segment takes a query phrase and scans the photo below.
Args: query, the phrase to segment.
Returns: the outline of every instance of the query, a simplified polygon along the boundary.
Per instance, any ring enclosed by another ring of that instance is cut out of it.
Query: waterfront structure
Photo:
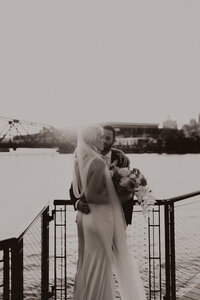
[[[177,122],[173,120],[172,121],[168,115],[168,119],[164,121],[163,122],[163,128],[166,129],[166,128],[169,129],[177,129]]]
[[[132,148],[137,147],[137,145],[147,144],[149,142],[155,143],[158,138],[160,133],[159,124],[157,123],[142,123],[120,122],[109,122],[107,123],[103,123],[100,125],[110,125],[114,127],[116,132],[116,141],[115,146],[119,146],[125,150],[124,148]]]
[[[0,116],[0,121],[3,121],[4,126],[0,133],[0,149],[8,149],[12,148],[15,150],[18,148],[57,148],[61,151],[65,150],[65,153],[74,152],[74,146],[68,139],[66,135],[63,135],[61,131],[52,126],[39,123],[28,122],[15,119],[1,118]]]
[[[130,138],[131,137],[158,137],[160,131],[158,127],[160,125],[157,123],[141,123],[121,122],[107,122],[109,123],[104,123],[101,125],[106,125],[108,124],[114,127],[116,131],[118,137]]]
[[[169,120],[169,119],[163,122],[163,128],[159,128],[159,123],[143,123],[121,122],[113,122],[99,123],[99,125],[112,125],[116,131],[116,140],[115,147],[119,148],[126,152],[145,153],[161,153],[165,152],[170,153],[199,153],[200,149],[199,145],[200,131],[200,114],[197,121],[193,118],[189,123],[183,126],[182,130],[177,129],[176,121]],[[18,120],[2,119],[4,124],[3,129],[0,133],[0,151],[9,151],[10,147],[15,150],[18,148],[57,148],[60,153],[69,153],[73,152],[76,146],[77,136],[77,128],[69,128],[57,129],[52,126],[48,125],[33,123]]]
[[[199,136],[200,138],[200,115],[199,113],[198,120],[194,119],[190,119],[190,123],[188,124],[183,125],[182,129],[184,133],[185,137]]]

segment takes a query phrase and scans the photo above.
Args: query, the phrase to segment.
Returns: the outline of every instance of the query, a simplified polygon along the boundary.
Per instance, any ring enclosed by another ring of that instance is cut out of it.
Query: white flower
[[[132,174],[128,177],[130,177],[130,179],[136,179],[136,174]]]
[[[124,177],[120,179],[120,184],[119,182],[120,186],[125,187],[129,184],[129,178],[128,177]]]
[[[118,171],[119,175],[123,177],[125,177],[129,176],[131,172],[130,171],[129,169],[125,168],[120,168]]]
[[[110,172],[111,177],[113,177],[114,173],[113,169],[112,171],[111,169]]]
[[[151,190],[150,190],[149,186],[139,186],[135,194],[137,198],[138,202],[139,205],[141,206],[143,214],[148,217],[152,209],[152,207],[155,203],[155,197],[151,194]]]
[[[117,166],[117,160],[115,160],[111,163],[110,168],[118,167]]]

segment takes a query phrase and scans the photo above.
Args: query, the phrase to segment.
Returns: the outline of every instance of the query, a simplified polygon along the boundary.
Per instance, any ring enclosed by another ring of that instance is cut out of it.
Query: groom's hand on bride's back
[[[87,200],[84,198],[80,199],[79,198],[77,205],[77,209],[83,213],[87,214],[90,213],[90,209],[88,205]]]
[[[79,199],[75,197],[74,192],[73,194],[73,190],[72,183],[69,190],[70,199],[73,201],[74,209],[77,210],[81,211],[83,213],[88,214],[90,211],[90,209],[84,196],[85,195],[80,196],[80,198]]]

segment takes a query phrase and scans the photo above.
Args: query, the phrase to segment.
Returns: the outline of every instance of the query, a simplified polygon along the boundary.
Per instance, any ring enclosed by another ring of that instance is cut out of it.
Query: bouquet
[[[140,171],[139,169],[133,168],[134,169],[126,168],[121,168],[117,167],[114,163],[114,165],[111,165],[111,169],[110,172],[113,183],[116,191],[122,203],[134,197],[134,195],[136,196],[138,204],[141,206],[143,214],[148,216],[150,212],[152,209],[153,204],[155,203],[155,199],[153,195],[152,196],[151,191],[144,176]]]

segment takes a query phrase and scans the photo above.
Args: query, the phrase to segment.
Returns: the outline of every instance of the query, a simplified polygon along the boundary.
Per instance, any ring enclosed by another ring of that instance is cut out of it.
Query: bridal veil
[[[123,300],[145,300],[146,298],[145,292],[137,265],[135,260],[131,259],[128,249],[126,237],[126,226],[120,202],[113,185],[111,177],[108,169],[105,164],[103,183],[101,179],[96,183],[100,186],[104,183],[108,197],[108,201],[112,208],[113,222],[113,240],[112,245],[108,238],[105,230],[101,223],[101,218],[99,218],[99,204],[93,205],[89,204],[95,225],[98,231],[99,238],[101,239],[101,243],[109,259],[110,268],[114,267],[114,272],[117,279],[121,296]],[[94,144],[95,137],[99,130],[103,129],[98,126],[92,126],[90,127],[82,128],[78,133],[78,141],[75,156],[73,180],[73,188],[75,196],[79,197],[84,194],[87,195],[87,185],[88,175],[91,165],[95,158],[102,159]]]

